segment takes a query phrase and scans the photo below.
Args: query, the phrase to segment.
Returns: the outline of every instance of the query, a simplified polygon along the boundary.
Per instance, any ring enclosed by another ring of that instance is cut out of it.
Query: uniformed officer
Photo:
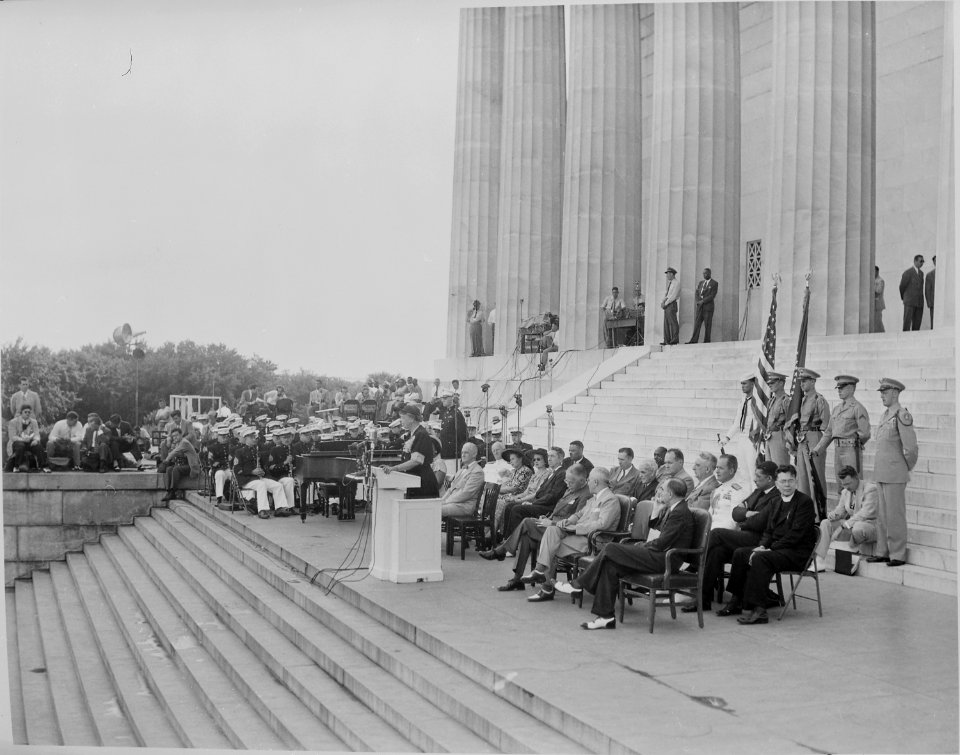
[[[739,465],[737,457],[729,454],[722,454],[719,458],[715,475],[720,484],[712,491],[710,499],[710,512],[712,519],[711,529],[723,528],[728,529],[737,529],[737,524],[732,517],[732,512],[734,508],[742,504],[751,492],[747,487],[734,480]]]
[[[784,389],[786,375],[771,371],[768,375],[768,383],[772,392],[767,404],[767,427],[765,435],[766,445],[766,458],[780,466],[790,464],[789,453],[787,449],[784,431],[784,427],[788,419],[790,398]]]
[[[811,457],[811,453],[821,439],[823,429],[828,425],[830,418],[830,410],[826,400],[816,390],[816,380],[821,376],[813,370],[804,368],[799,371],[800,387],[803,394],[800,412],[800,428],[797,439],[797,447],[789,449],[796,452],[797,484],[800,491],[814,499],[811,465],[815,468],[824,492],[826,491],[825,472],[825,458],[822,454]],[[817,505],[818,519],[826,516],[825,504],[814,501]]]
[[[753,478],[756,469],[757,447],[761,438],[761,430],[755,396],[755,377],[753,373],[748,373],[741,376],[740,383],[742,393],[740,402],[732,423],[721,443],[726,453],[734,454],[739,462],[740,478],[741,484],[748,484]]]
[[[886,408],[879,422],[876,439],[877,446],[873,479],[877,484],[879,493],[878,524],[876,555],[867,561],[874,562],[887,562],[887,566],[900,566],[905,563],[907,534],[905,490],[909,477],[909,471],[913,469],[918,459],[918,446],[912,417],[907,409],[899,405],[899,395],[905,388],[904,384],[891,378],[881,378],[879,387],[882,403]]]
[[[822,437],[811,453],[817,455],[822,454],[832,441],[836,444],[834,464],[835,475],[846,466],[854,467],[859,475],[863,474],[861,449],[869,439],[871,432],[868,412],[862,404],[853,397],[859,378],[851,375],[839,375],[835,377],[836,387],[841,403],[831,411],[830,418]]]

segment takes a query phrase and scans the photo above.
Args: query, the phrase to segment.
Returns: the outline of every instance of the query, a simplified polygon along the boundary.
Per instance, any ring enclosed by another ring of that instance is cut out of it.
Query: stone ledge
[[[93,473],[79,472],[54,472],[49,474],[37,473],[3,473],[3,491],[76,490],[102,490],[106,489],[125,490],[161,490],[163,486],[163,477],[155,472],[145,472],[130,471],[126,472]]]

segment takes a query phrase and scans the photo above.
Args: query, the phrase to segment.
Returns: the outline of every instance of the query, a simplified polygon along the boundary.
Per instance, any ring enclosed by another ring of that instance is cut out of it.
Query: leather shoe
[[[263,511],[259,511],[257,514],[258,518],[263,519],[269,519],[270,515],[268,511],[264,510]]]
[[[742,608],[739,601],[730,601],[715,613],[718,616],[724,617],[742,614]]]
[[[885,556],[871,556],[866,559],[868,563],[888,562],[890,561],[889,557]]]
[[[615,617],[605,618],[598,618],[588,622],[583,622],[580,624],[581,628],[588,630],[611,629],[616,629],[616,621]]]
[[[282,507],[277,509],[276,508],[274,515],[277,517],[290,517],[293,513],[292,509],[288,507]]]
[[[525,584],[538,584],[546,581],[546,574],[535,569],[521,578],[521,582]]]
[[[548,592],[542,589],[541,589],[535,594],[527,597],[527,602],[542,602],[554,600],[555,594],[552,590]]]
[[[583,591],[582,588],[574,586],[573,584],[566,582],[558,582],[555,586],[556,590],[564,594],[575,595],[579,594]]]
[[[906,562],[903,560],[897,559],[894,559],[887,561],[886,566],[891,567],[903,566]]]
[[[486,560],[490,560],[505,561],[505,554],[497,549],[479,551],[478,554],[480,557]]]
[[[497,590],[502,592],[520,590],[524,590],[525,588],[524,584],[520,581],[515,579],[510,579],[506,584],[496,587]]]
[[[739,624],[744,625],[763,624],[767,624],[769,620],[765,609],[761,608],[754,608],[748,616],[742,616],[737,620]]]
[[[681,613],[696,613],[698,609],[698,603],[690,603],[680,607]],[[709,611],[711,607],[710,605],[705,605],[703,609],[705,611]]]

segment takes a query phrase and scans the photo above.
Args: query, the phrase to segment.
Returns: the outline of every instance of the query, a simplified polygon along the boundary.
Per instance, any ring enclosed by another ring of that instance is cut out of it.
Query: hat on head
[[[448,388],[440,389],[439,394],[438,394],[440,398],[448,398],[452,397],[456,395],[452,389]]]
[[[837,384],[837,388],[844,384],[856,384],[859,382],[859,378],[851,375],[837,375],[834,379]]]
[[[276,420],[271,420],[265,424],[268,429],[279,427],[282,423],[280,421]]]
[[[676,275],[677,271],[672,267],[668,267],[665,271],[665,275],[667,273],[671,273],[675,275]]]
[[[246,427],[242,429],[240,434],[241,438],[245,438],[257,434],[256,428],[250,427]]]
[[[501,454],[501,458],[505,461],[509,462],[512,455],[516,454],[522,457],[524,465],[532,467],[532,461],[522,449],[516,448],[508,448]]]
[[[294,426],[296,426],[300,424],[300,420],[297,418],[291,418],[287,420],[287,425]]]
[[[820,378],[820,375],[816,372],[807,368],[803,368],[798,371],[799,376],[801,380],[807,379],[814,380]]]
[[[419,423],[422,419],[422,413],[418,404],[408,403],[402,406],[399,410],[400,413],[409,416]]]
[[[520,429],[514,429],[510,431],[511,436],[512,435],[522,435],[523,431]]]
[[[286,421],[288,417],[284,414],[279,414],[281,415],[276,415],[275,419],[280,422],[284,422]]]
[[[389,428],[396,428],[401,426],[401,420],[399,419],[395,419],[389,424]]]
[[[740,378],[741,383],[752,381],[756,380],[756,375],[751,372],[743,374]]]
[[[219,428],[218,426],[217,430],[217,434],[220,435],[228,435],[230,431],[230,429],[226,427]]]
[[[881,391],[889,389],[894,389],[898,391],[902,391],[906,389],[905,385],[900,381],[890,378],[880,378],[878,391]]]
[[[784,374],[777,372],[768,372],[768,382],[777,380],[784,381],[786,380],[786,376]]]

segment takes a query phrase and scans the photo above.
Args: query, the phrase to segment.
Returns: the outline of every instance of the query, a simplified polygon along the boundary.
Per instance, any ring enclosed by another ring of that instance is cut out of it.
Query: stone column
[[[737,3],[670,3],[656,6],[654,17],[653,110],[652,114],[650,216],[647,234],[644,289],[647,305],[646,344],[657,344],[663,340],[663,313],[659,304],[666,292],[666,267],[676,268],[682,291],[679,308],[681,342],[690,339],[694,317],[694,294],[704,268],[709,267],[718,284],[711,340],[736,340],[738,333],[740,279],[740,124],[739,7]]]
[[[944,37],[942,98],[939,189],[938,193],[937,268],[935,287],[934,328],[953,327],[955,323],[955,242],[956,202],[954,170],[955,166],[955,104],[954,53],[956,16],[953,2],[945,2],[944,7]]]
[[[467,8],[461,10],[460,20],[453,200],[447,331],[447,356],[454,358],[470,355],[465,314],[475,298],[489,311],[495,298],[500,177],[504,13],[502,8]]]
[[[790,1],[773,3],[773,146],[770,227],[764,243],[762,317],[767,315],[771,290],[769,273],[779,272],[783,278],[778,297],[778,331],[788,338],[797,336],[806,274],[811,271],[809,334],[822,335],[869,332],[872,305],[874,209],[874,109],[875,77],[874,54],[874,11],[872,2],[804,2]]]
[[[640,5],[571,5],[570,28],[570,79],[564,177],[561,292],[560,309],[561,349],[590,349],[604,345],[600,303],[613,286],[618,286],[624,299],[629,301],[640,272],[641,213],[641,136]]]
[[[501,175],[496,296],[497,314],[495,354],[510,354],[517,345],[516,335],[519,323],[531,315],[558,311],[560,275],[560,254],[565,87],[564,52],[564,19],[562,6],[509,7],[505,11],[504,89],[501,156]]]

